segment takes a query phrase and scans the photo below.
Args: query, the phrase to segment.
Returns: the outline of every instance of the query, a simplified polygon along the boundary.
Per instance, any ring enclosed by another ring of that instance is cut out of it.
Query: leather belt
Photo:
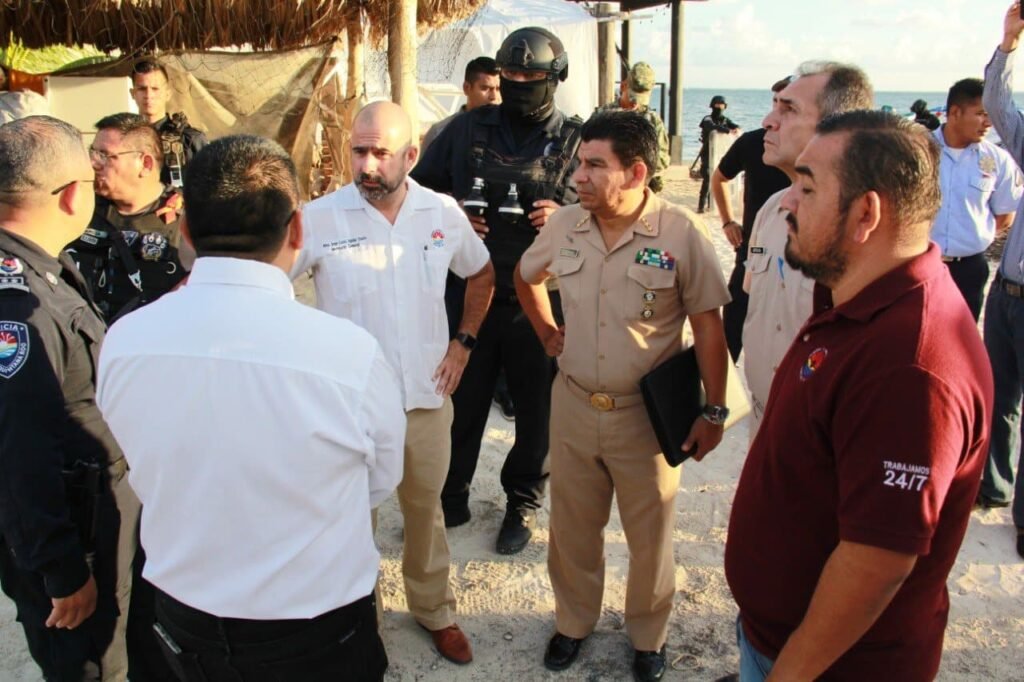
[[[995,279],[995,282],[1004,292],[1013,297],[1020,299],[1024,299],[1024,285],[1019,284],[1006,279],[998,272]]]
[[[602,392],[589,392],[567,375],[563,375],[567,386],[570,392],[589,404],[594,409],[600,411],[612,411],[636,405],[642,402],[642,397],[641,393],[615,395]]]

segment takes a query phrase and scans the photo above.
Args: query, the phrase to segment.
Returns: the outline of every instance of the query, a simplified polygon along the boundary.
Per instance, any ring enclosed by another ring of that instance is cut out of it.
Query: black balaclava
[[[712,107],[711,115],[714,120],[720,120],[724,115],[724,107]]]
[[[524,82],[514,81],[501,76],[500,81],[500,90],[502,98],[501,106],[509,115],[512,119],[516,119],[526,122],[538,122],[546,120],[554,112],[554,95],[557,85],[556,81],[548,76],[542,80]]]

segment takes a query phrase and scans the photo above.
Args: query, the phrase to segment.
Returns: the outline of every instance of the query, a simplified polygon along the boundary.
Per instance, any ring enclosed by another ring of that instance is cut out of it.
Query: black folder
[[[640,384],[641,394],[650,420],[665,458],[671,466],[677,466],[690,456],[681,450],[695,420],[702,414],[704,400],[700,374],[695,348],[691,347],[666,361],[642,377]]]

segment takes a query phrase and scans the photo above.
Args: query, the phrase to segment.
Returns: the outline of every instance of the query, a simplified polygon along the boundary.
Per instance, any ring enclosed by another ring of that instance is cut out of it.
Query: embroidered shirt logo
[[[29,336],[27,324],[8,321],[0,321],[0,377],[7,379],[12,377],[25,363],[29,354]]]
[[[444,247],[445,241],[445,236],[443,232],[439,229],[434,229],[431,234],[431,239],[432,245],[435,249],[439,249]]]
[[[18,275],[22,273],[24,269],[20,260],[15,257],[4,257],[0,262],[0,274],[7,275]]]
[[[800,370],[800,377],[801,381],[806,381],[812,377],[820,368],[824,362],[828,352],[826,348],[818,348],[811,352]]]
[[[884,460],[883,464],[884,478],[883,484],[887,486],[912,491],[920,492],[930,476],[930,466]]]

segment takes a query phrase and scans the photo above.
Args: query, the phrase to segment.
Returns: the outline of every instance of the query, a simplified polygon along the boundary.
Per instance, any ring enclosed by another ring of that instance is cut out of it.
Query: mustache
[[[383,184],[383,177],[379,175],[375,175],[369,174],[364,172],[359,174],[354,181],[358,184],[362,184],[367,181],[372,182],[378,184]]]
[[[798,232],[798,223],[796,217],[791,213],[786,213],[785,219],[790,226],[794,232]]]

